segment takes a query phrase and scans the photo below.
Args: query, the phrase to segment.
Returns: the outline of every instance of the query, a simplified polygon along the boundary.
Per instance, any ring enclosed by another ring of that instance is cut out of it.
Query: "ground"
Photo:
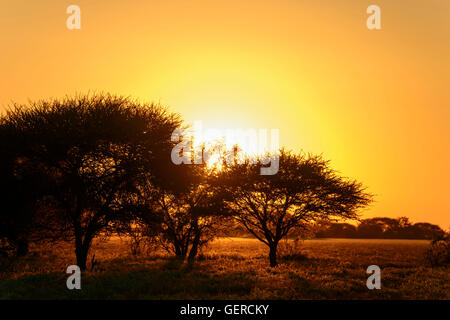
[[[278,267],[269,268],[266,246],[254,239],[236,238],[223,238],[216,240],[204,249],[197,262],[191,265],[172,258],[163,252],[153,252],[135,257],[131,254],[126,240],[116,238],[111,240],[97,242],[92,251],[95,256],[95,268],[82,274],[82,290],[68,290],[66,286],[67,275],[65,271],[68,265],[75,264],[72,244],[62,244],[33,248],[29,256],[15,260],[7,259],[0,260],[0,299],[450,299],[450,271],[444,267],[431,268],[423,261],[424,252],[429,245],[429,241],[415,240],[369,240],[347,239],[308,240],[297,243],[291,242],[282,244]],[[366,270],[369,265],[378,265],[381,269],[381,290],[368,290],[366,286],[367,275]]]

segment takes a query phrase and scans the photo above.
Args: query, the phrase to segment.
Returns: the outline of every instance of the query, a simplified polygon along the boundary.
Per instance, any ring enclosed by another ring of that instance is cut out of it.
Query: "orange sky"
[[[97,90],[133,96],[145,101],[159,101],[179,113],[189,122],[202,119],[204,127],[235,128],[274,128],[280,130],[280,143],[292,149],[324,154],[343,175],[362,180],[376,196],[376,202],[364,212],[364,217],[385,216],[409,216],[413,222],[428,221],[446,228],[450,227],[450,174],[448,166],[450,162],[450,97],[450,0],[399,0],[393,1],[319,0],[154,0],[150,1],[88,0],[54,1],[0,0],[0,109],[4,110],[9,103]],[[382,30],[369,31],[366,26],[366,8],[372,4],[380,5]],[[72,3],[81,7],[82,30],[68,30],[66,9]]]

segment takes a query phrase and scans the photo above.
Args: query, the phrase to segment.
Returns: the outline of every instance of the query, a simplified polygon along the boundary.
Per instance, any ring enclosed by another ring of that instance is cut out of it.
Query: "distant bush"
[[[130,233],[129,236],[126,241],[132,255],[135,256],[139,256],[142,254],[147,253],[153,249],[154,249],[156,240],[153,238],[146,235],[141,232],[135,231],[137,232]]]
[[[426,262],[432,266],[450,266],[450,237],[447,233],[447,235],[432,241],[430,247],[425,254],[425,258]]]
[[[438,225],[427,223],[418,223],[412,224],[407,217],[402,217],[395,219],[384,217],[376,217],[378,218],[363,219],[357,226],[346,223],[340,223],[325,221],[320,221],[314,226],[316,238],[361,238],[384,239],[426,239],[430,240],[445,236],[445,231],[441,229]]]

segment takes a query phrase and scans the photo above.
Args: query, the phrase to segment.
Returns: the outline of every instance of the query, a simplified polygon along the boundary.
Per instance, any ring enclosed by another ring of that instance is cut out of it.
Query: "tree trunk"
[[[173,239],[172,243],[175,249],[175,256],[180,259],[184,259],[185,258],[187,253],[185,250],[185,246],[183,242],[183,241],[177,239]]]
[[[80,247],[76,247],[75,254],[76,252],[77,265],[80,269],[81,271],[85,271],[87,266],[87,263],[88,249],[84,248],[86,247],[82,245]]]
[[[175,251],[174,249],[175,253],[175,255],[178,257],[182,256],[181,250],[179,246],[175,243],[174,244]]]
[[[270,266],[273,267],[277,266],[277,243],[275,244],[271,244],[269,247],[269,254]]]
[[[83,229],[81,222],[81,217],[83,212],[82,205],[81,196],[77,194],[76,199],[76,203],[75,210],[73,214],[73,224],[75,240],[75,252],[76,256],[77,264],[81,271],[85,271],[87,266],[87,258],[91,239],[88,238],[86,233]]]
[[[26,239],[19,239],[16,244],[16,249],[17,247],[16,254],[19,258],[20,257],[27,255],[29,251],[29,247],[28,240]]]
[[[90,247],[92,241],[92,237],[85,235],[84,240],[80,236],[76,237],[75,243],[76,247],[75,250],[77,262],[77,264],[81,271],[85,271],[87,267],[87,259]]]
[[[188,260],[188,261],[193,262],[196,256],[197,256],[199,244],[200,242],[200,231],[197,231],[197,232],[193,241],[192,246],[189,253]]]

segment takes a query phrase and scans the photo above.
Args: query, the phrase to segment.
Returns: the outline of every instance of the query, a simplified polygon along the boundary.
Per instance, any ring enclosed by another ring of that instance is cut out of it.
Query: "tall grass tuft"
[[[429,249],[425,253],[425,259],[428,264],[434,267],[443,266],[450,266],[450,235],[448,234],[432,241]]]

